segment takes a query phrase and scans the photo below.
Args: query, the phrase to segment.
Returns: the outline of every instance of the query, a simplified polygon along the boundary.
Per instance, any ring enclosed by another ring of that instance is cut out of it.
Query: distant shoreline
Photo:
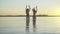
[[[26,15],[0,15],[0,17],[26,17]],[[60,15],[36,15],[36,17],[60,17]],[[33,15],[30,15],[31,18]]]

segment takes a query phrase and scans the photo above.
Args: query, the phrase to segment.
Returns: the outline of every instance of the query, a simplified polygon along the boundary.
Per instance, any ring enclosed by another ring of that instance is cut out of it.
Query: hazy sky
[[[60,0],[0,0],[0,15],[4,15],[8,14],[9,15],[16,15],[20,14],[21,15],[25,15],[25,8],[27,4],[28,6],[28,3],[31,7],[31,9],[36,6],[37,5],[38,6],[38,10],[37,14],[59,14],[60,10]],[[32,14],[32,10],[30,12],[30,14]]]

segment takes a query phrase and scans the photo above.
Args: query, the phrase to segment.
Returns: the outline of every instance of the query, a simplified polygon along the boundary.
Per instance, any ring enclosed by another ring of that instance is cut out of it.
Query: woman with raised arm
[[[29,4],[28,6],[27,4],[26,9],[26,15],[29,15],[30,9],[31,9]]]
[[[30,6],[28,4],[25,9],[26,11],[26,31],[29,31],[29,24],[30,18],[29,14],[30,10]]]
[[[32,9],[33,13],[33,31],[35,31],[36,27],[36,16],[37,10],[37,6]]]

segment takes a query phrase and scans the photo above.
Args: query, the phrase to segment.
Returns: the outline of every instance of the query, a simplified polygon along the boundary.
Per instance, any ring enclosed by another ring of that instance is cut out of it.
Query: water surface
[[[29,27],[29,32],[26,32],[26,26],[25,28],[26,22],[26,18],[24,17],[0,17],[0,34],[42,34],[40,33],[47,34],[54,34],[52,33],[57,34],[59,34],[60,32],[60,17],[37,17],[36,26],[37,30],[36,28],[36,32],[33,32],[33,30],[32,23],[33,25],[32,21],[32,17],[30,17],[30,27],[29,25],[30,29]]]

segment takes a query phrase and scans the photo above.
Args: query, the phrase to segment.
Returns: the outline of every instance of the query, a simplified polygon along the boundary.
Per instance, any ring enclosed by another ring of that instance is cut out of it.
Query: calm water
[[[0,34],[54,34],[52,33],[56,34],[60,34],[60,17],[37,17],[36,26],[36,32],[33,32],[32,21],[32,17],[30,17],[30,27],[29,32],[27,32],[25,31],[26,19],[25,17],[0,17]]]

